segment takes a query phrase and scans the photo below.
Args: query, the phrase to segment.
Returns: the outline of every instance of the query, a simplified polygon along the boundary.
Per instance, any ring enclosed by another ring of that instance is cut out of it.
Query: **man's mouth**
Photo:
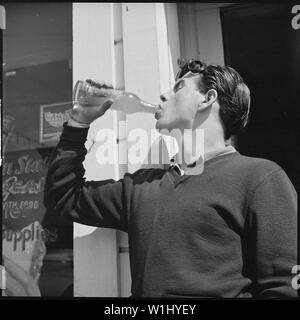
[[[160,104],[159,106],[158,104],[157,109],[154,115],[157,121],[159,118],[160,118],[163,112],[162,106]]]

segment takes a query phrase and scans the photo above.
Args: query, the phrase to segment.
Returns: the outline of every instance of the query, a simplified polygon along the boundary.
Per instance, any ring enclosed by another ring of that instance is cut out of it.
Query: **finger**
[[[112,99],[108,99],[102,106],[101,109],[105,111],[107,111],[111,106],[114,102]]]
[[[105,87],[103,86],[105,85],[104,81],[94,81],[94,85],[99,88]]]
[[[100,88],[104,86],[104,82],[102,81],[98,81],[90,79],[89,80],[88,82],[92,85],[98,88]]]
[[[113,89],[113,85],[112,84],[108,82],[104,82],[105,89],[106,88],[108,88]]]
[[[102,104],[102,105],[97,108],[97,110],[99,113],[99,114],[103,115],[111,106],[114,102],[113,100],[109,99]]]
[[[113,88],[112,84],[108,83],[109,82],[99,81],[94,81],[94,85],[98,88],[100,89],[102,88],[107,89],[111,89]]]
[[[107,89],[111,89],[113,88],[112,84],[108,83],[110,82],[98,81],[90,79],[89,79],[85,81],[92,85],[100,89],[103,88]]]

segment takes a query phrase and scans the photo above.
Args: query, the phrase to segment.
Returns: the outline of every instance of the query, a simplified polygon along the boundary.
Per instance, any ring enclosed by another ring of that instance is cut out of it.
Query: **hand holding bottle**
[[[98,82],[88,79],[80,86],[84,85],[84,87],[77,88],[78,84],[76,86],[74,90],[74,95],[73,99],[74,105],[71,114],[71,119],[69,120],[69,124],[81,127],[87,127],[95,120],[103,115],[110,107],[114,102],[111,98],[107,96],[106,91],[113,89],[112,85],[106,82]],[[97,103],[91,99],[97,90]],[[80,94],[80,98],[76,97]],[[93,89],[93,91],[90,90]]]
[[[71,115],[70,124],[80,127],[88,127],[90,123],[102,115],[111,107],[112,110],[120,111],[127,114],[138,113],[149,113],[154,115],[156,111],[156,106],[150,103],[143,101],[139,97],[132,93],[117,89],[114,89],[112,85],[108,83],[89,80],[83,81],[79,80],[76,84],[73,93],[73,102],[74,106]]]

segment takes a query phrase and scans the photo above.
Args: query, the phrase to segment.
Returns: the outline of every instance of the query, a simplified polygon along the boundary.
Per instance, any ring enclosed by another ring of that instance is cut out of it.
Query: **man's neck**
[[[179,149],[179,152],[175,155],[174,160],[178,163],[183,165],[181,166],[186,166],[195,162],[199,157],[204,156],[209,153],[222,149],[226,147],[225,143],[223,130],[222,127],[210,126],[203,126],[195,129],[190,129],[190,131],[181,131],[181,135],[174,137],[177,141]]]

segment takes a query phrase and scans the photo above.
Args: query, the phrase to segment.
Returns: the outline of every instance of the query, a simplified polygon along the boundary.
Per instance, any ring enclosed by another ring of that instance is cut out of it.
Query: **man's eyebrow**
[[[173,88],[173,90],[176,90],[180,84],[182,84],[184,81],[184,79],[181,79],[177,82],[176,82]]]

